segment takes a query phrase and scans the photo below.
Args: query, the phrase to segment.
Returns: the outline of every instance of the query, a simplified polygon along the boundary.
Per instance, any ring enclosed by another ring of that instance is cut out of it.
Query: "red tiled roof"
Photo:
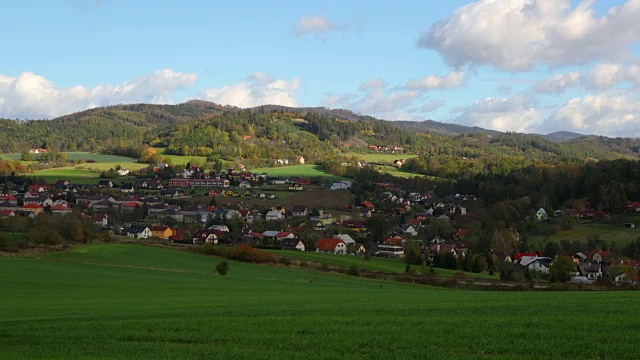
[[[27,209],[41,209],[45,208],[41,205],[37,204],[28,204],[24,205],[20,208]]]
[[[289,232],[280,232],[276,234],[275,237],[286,237],[292,234]]]
[[[61,205],[55,205],[50,208],[52,210],[71,210],[73,209],[68,206],[60,204]]]
[[[339,243],[343,243],[343,241],[339,239],[331,238],[324,238],[320,240],[319,240],[314,248],[319,249],[325,251],[333,251]]]
[[[375,206],[370,202],[368,201],[364,201],[360,204],[370,209],[375,209]]]
[[[592,250],[587,254],[587,258],[589,259],[593,259],[594,255],[597,253],[599,253],[603,259],[609,257],[610,253],[608,250]]]
[[[152,233],[154,231],[161,231],[163,232],[170,228],[169,227],[161,225],[156,225],[151,228]]]
[[[533,252],[529,252],[517,253],[514,254],[513,261],[518,261],[522,259],[522,257],[527,256],[529,257],[544,256],[544,252],[534,251]]]

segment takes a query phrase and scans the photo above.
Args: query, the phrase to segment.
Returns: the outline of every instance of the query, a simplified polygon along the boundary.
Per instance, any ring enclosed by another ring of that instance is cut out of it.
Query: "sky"
[[[127,103],[176,104],[196,98],[241,107],[271,104],[341,108],[387,120],[433,120],[504,131],[548,133],[560,130],[617,137],[640,137],[640,0],[581,1],[561,0],[417,0],[229,1],[97,0],[26,0],[0,2],[0,117],[12,119],[49,119],[94,107]]]

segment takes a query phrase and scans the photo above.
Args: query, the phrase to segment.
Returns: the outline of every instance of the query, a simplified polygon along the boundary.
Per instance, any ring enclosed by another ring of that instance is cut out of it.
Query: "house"
[[[165,187],[158,181],[152,181],[148,183],[148,188],[152,190],[161,190]]]
[[[185,192],[183,190],[174,188],[170,188],[166,189],[161,189],[159,192],[159,196],[166,197],[177,197],[184,196]]]
[[[404,163],[404,159],[397,159],[393,161],[393,165],[398,167],[402,167],[402,166]]]
[[[377,256],[388,258],[400,259],[404,257],[405,253],[404,251],[404,247],[399,245],[379,244],[377,246],[377,250],[373,253]]]
[[[101,226],[104,227],[108,226],[108,215],[104,213],[95,213],[92,217],[92,221],[96,224]]]
[[[28,204],[21,206],[19,209],[22,211],[26,212],[30,212],[34,214],[35,215],[37,215],[44,211],[44,206],[37,204]]]
[[[129,201],[131,202],[127,202],[119,206],[120,211],[124,213],[131,213],[141,206],[141,205],[139,202],[135,201]]]
[[[605,250],[591,250],[587,255],[587,260],[591,261],[595,263],[600,263],[604,261],[605,259],[609,257],[610,253],[609,251]]]
[[[318,241],[315,246],[316,252],[322,253],[347,254],[347,247],[345,243],[341,239],[331,238],[323,238]]]
[[[175,231],[171,228],[167,226],[161,225],[156,225],[151,228],[151,230],[152,236],[161,239],[167,239],[175,233]]]
[[[206,229],[200,229],[202,230],[197,230],[192,239],[193,244],[203,244],[207,243],[216,244],[218,243],[218,238],[216,230]]]
[[[291,191],[303,191],[304,189],[303,185],[298,183],[292,183],[288,186],[288,190]]]
[[[372,215],[371,209],[367,208],[369,207],[361,207],[358,214],[358,216],[361,218],[370,218]]]
[[[250,182],[245,180],[243,180],[239,182],[238,187],[241,188],[250,188],[251,186]]]
[[[308,207],[303,205],[297,205],[292,207],[292,216],[295,217],[307,217],[308,215]]]
[[[100,180],[98,184],[98,187],[101,188],[112,188],[114,185],[112,181],[108,180]]]
[[[536,221],[540,222],[541,221],[545,221],[549,219],[547,212],[542,208],[540,208],[536,211],[535,218],[536,216]]]
[[[354,245],[356,244],[355,240],[352,238],[347,234],[338,234],[332,237],[342,240],[347,246]]]
[[[40,193],[47,192],[49,191],[51,187],[47,185],[29,185],[26,191],[29,192],[35,192]]]
[[[146,226],[142,225],[131,225],[127,231],[127,236],[131,238],[138,239],[146,239],[151,237],[152,233],[150,229]]]
[[[231,189],[227,189],[222,195],[222,196],[227,197],[238,197],[239,195]]]
[[[64,205],[55,205],[50,207],[51,213],[55,215],[64,215],[72,212],[74,210],[68,206]]]
[[[539,256],[524,256],[518,261],[519,265],[524,267],[531,271],[547,274],[549,273],[549,269],[551,262],[551,258],[547,257]]]
[[[214,224],[207,229],[211,230],[220,231],[224,232],[229,233],[230,229],[225,225],[216,225]]]
[[[169,180],[169,186],[172,187],[190,187],[191,185],[191,179],[187,178],[173,178]]]
[[[16,197],[10,194],[0,194],[0,203],[10,203],[14,205],[17,205],[18,201]]]
[[[340,182],[336,182],[331,184],[330,190],[346,190],[351,188],[351,182],[349,181],[342,181]]]
[[[597,280],[603,276],[602,264],[598,263],[579,263],[577,266],[578,272],[578,276],[583,276],[590,280]]]
[[[284,218],[283,212],[272,210],[266,213],[266,220],[269,221],[274,221],[283,220]]]
[[[417,230],[413,225],[409,224],[405,224],[401,226],[402,234],[407,237],[416,236],[418,235],[418,231]]]
[[[284,239],[280,244],[283,250],[289,250],[300,251],[305,252],[306,248],[302,240],[293,238],[294,239]]]
[[[359,220],[343,220],[341,224],[343,227],[359,232],[364,232],[367,230],[365,221]]]
[[[375,207],[374,204],[368,201],[363,201],[360,205],[367,208],[373,212],[375,211]]]
[[[120,189],[121,192],[124,193],[133,193],[134,191],[134,186],[132,185],[122,185]]]
[[[183,222],[184,220],[184,216],[182,212],[177,210],[169,209],[165,210],[157,213],[157,218],[160,219],[172,219],[176,221],[177,222]]]
[[[14,217],[16,215],[14,211],[12,210],[0,210],[0,217],[4,218],[7,217]]]

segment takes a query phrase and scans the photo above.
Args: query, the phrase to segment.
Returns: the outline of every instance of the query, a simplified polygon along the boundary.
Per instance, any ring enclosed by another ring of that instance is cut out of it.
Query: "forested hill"
[[[128,149],[130,155],[144,146],[165,147],[168,153],[223,158],[231,161],[304,157],[310,161],[321,162],[339,157],[346,152],[365,152],[375,145],[387,153],[392,151],[400,157],[406,153],[420,154],[426,157],[448,157],[455,159],[497,156],[555,163],[566,161],[576,162],[593,159],[639,158],[640,140],[584,136],[561,142],[556,141],[579,134],[559,134],[554,143],[540,136],[498,132],[431,121],[413,124],[428,125],[435,130],[429,133],[420,132],[408,122],[390,122],[344,110],[318,107],[298,108],[268,105],[245,109],[195,100],[177,105],[161,105],[143,104],[119,105],[92,109],[50,120],[17,121],[0,119],[0,151],[5,153],[26,151],[32,148],[41,147],[56,151],[92,151],[115,152]]]

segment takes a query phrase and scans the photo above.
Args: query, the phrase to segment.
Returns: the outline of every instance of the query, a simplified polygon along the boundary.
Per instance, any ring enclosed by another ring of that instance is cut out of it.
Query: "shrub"
[[[230,268],[228,262],[226,261],[222,261],[216,265],[216,272],[221,275],[226,275],[228,272]]]
[[[228,253],[229,258],[245,262],[258,263],[275,263],[277,260],[274,254],[256,249],[255,249],[248,245],[242,244],[243,245],[236,246],[230,249]]]
[[[356,264],[352,264],[348,270],[347,273],[349,275],[355,276],[359,276],[359,273],[360,271],[357,265]]]

